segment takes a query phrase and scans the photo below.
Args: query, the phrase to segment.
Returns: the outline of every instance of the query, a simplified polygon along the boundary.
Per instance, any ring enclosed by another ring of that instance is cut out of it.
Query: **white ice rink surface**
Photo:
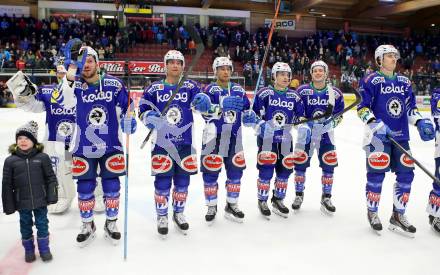
[[[258,173],[255,167],[257,147],[254,134],[249,128],[244,131],[247,167],[242,182],[240,205],[246,216],[243,225],[224,219],[225,189],[219,188],[219,214],[213,226],[208,227],[204,219],[205,211],[202,178],[200,174],[192,177],[185,214],[190,224],[189,234],[185,237],[175,230],[171,221],[168,239],[160,240],[156,230],[156,218],[153,197],[153,178],[149,173],[150,145],[140,151],[139,145],[148,132],[143,125],[138,124],[138,130],[130,140],[129,210],[128,227],[128,260],[123,261],[123,243],[114,248],[103,238],[104,215],[96,215],[97,239],[86,248],[78,248],[75,240],[81,224],[76,201],[65,215],[49,215],[51,240],[50,246],[54,257],[52,262],[44,264],[37,255],[37,261],[31,264],[24,264],[24,253],[20,241],[18,214],[7,216],[0,213],[0,274],[63,274],[278,274],[421,274],[439,274],[438,266],[440,237],[431,230],[425,210],[432,181],[417,168],[407,212],[409,220],[417,227],[416,237],[412,239],[391,232],[387,229],[392,209],[392,190],[394,175],[388,174],[385,180],[379,213],[384,227],[382,236],[378,236],[371,231],[366,218],[365,187],[365,161],[361,144],[363,127],[355,112],[350,111],[336,130],[336,138],[339,166],[335,172],[333,200],[337,210],[333,218],[320,213],[321,173],[315,156],[307,173],[305,200],[299,214],[290,213],[288,220],[272,214],[271,221],[264,220],[257,209],[256,180]],[[30,119],[36,119],[40,124],[40,141],[44,134],[44,115],[27,113],[14,109],[0,109],[0,164],[2,168],[8,147],[14,140],[16,128]],[[413,155],[434,172],[434,142],[421,142],[416,129],[411,126],[412,146]],[[195,144],[200,154],[202,119],[197,115]],[[124,213],[124,177],[121,177],[121,204],[119,226],[122,233]],[[294,195],[294,185],[291,177],[285,202],[290,208]],[[219,182],[221,188],[224,184],[225,176],[222,172]]]

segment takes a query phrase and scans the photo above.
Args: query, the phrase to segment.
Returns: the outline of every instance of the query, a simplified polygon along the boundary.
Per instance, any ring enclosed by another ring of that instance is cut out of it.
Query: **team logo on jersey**
[[[258,154],[257,161],[259,165],[273,165],[276,163],[277,159],[277,155],[275,152],[267,151],[262,151]]]
[[[391,117],[395,118],[399,118],[402,116],[403,112],[403,103],[400,99],[396,97],[393,97],[389,99],[386,104],[387,112]]]
[[[328,165],[333,166],[337,165],[338,161],[337,160],[337,155],[336,151],[332,150],[327,152],[326,152],[322,155],[322,159],[325,164]]]
[[[242,151],[235,154],[232,159],[232,163],[237,167],[242,168],[246,166],[244,155],[244,152]]]
[[[166,116],[167,122],[172,125],[176,125],[180,123],[182,119],[182,113],[179,107],[175,106],[173,106],[167,111]]]
[[[287,169],[293,169],[293,168],[295,164],[295,156],[294,154],[290,154],[286,156],[285,156],[282,161],[283,166]]]
[[[414,167],[414,164],[415,162],[405,154],[402,154],[400,158],[400,160],[401,164],[405,166],[405,167],[409,167],[410,168]]]
[[[165,155],[158,154],[153,156],[152,155],[151,163],[152,167],[152,171],[155,173],[165,173],[171,170],[172,166],[172,160],[169,156]]]
[[[273,123],[276,127],[280,127],[280,128],[285,126],[287,120],[287,116],[284,112],[280,111],[274,113],[272,119]]]
[[[65,138],[72,135],[73,131],[73,127],[72,123],[68,121],[62,120],[63,121],[59,121],[56,127],[57,131],[57,136],[59,136],[63,138]]]
[[[232,124],[236,122],[237,118],[237,113],[234,111],[228,111],[223,113],[225,123]]]
[[[187,102],[188,100],[188,93],[186,92],[180,92],[179,90],[179,94],[178,92],[173,99],[173,101],[180,101],[183,103]],[[170,93],[158,94],[157,97],[157,101],[160,102],[168,102],[172,95],[171,91]]]
[[[181,161],[181,168],[186,171],[190,173],[198,172],[197,171],[198,169],[197,164],[197,160],[196,155],[190,155],[186,157]]]
[[[221,169],[223,163],[223,159],[222,156],[215,154],[211,154],[204,156],[202,159],[202,163],[204,167],[208,170],[213,171],[217,171]]]
[[[391,86],[387,86],[381,85],[381,94],[391,94],[393,93],[400,94],[404,95],[405,90],[403,86],[398,85],[394,85],[394,83],[391,83]]]
[[[79,157],[74,156],[72,159],[72,174],[75,178],[76,177],[83,175],[88,172],[89,168],[89,165],[86,159]]]
[[[325,98],[321,98],[321,97],[314,98],[308,97],[307,99],[307,103],[309,106],[313,106],[317,105],[322,106],[326,106],[328,102],[329,101]]]
[[[368,157],[368,163],[371,168],[376,169],[384,169],[388,167],[390,163],[390,155],[384,152],[372,152]]]
[[[308,155],[304,150],[296,149],[294,152],[294,163],[297,164],[302,164],[306,163],[308,159]]]
[[[95,105],[89,113],[87,117],[88,119],[88,123],[96,127],[99,127],[105,124],[107,120],[107,113],[105,107],[100,105]]]
[[[105,161],[105,166],[107,170],[113,173],[119,174],[125,171],[125,159],[123,155],[124,154],[116,154],[112,156]]]
[[[269,105],[275,107],[287,108],[288,110],[292,111],[294,108],[294,102],[290,101],[285,101],[280,98],[276,98],[274,99],[270,98],[269,101]]]

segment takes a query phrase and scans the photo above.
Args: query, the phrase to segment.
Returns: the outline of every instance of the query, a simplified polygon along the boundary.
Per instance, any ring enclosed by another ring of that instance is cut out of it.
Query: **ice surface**
[[[208,227],[204,219],[205,207],[201,174],[192,177],[185,214],[190,224],[189,234],[185,237],[176,231],[171,222],[168,240],[161,240],[156,233],[156,221],[153,197],[153,178],[149,173],[150,145],[140,151],[139,146],[148,131],[139,123],[137,133],[130,138],[130,149],[128,255],[127,261],[123,261],[123,244],[113,248],[104,238],[103,231],[105,216],[96,215],[97,239],[86,248],[78,248],[75,239],[81,225],[76,200],[67,214],[61,215],[50,215],[51,249],[55,260],[47,264],[38,259],[31,265],[25,265],[20,240],[18,214],[7,216],[0,213],[0,274],[225,274],[437,274],[439,236],[430,229],[425,209],[432,181],[417,168],[407,213],[409,219],[417,228],[416,239],[409,239],[386,230],[392,209],[392,188],[395,177],[390,174],[385,179],[379,213],[385,228],[381,237],[371,232],[366,216],[365,187],[365,161],[361,145],[363,126],[353,110],[346,116],[336,131],[336,138],[339,166],[335,172],[333,201],[338,210],[332,218],[320,213],[321,173],[315,156],[307,173],[305,200],[300,212],[296,214],[290,213],[288,219],[272,215],[271,221],[264,220],[257,210],[256,169],[256,141],[252,129],[246,129],[244,133],[247,166],[242,181],[240,206],[246,215],[243,225],[224,219],[225,192],[224,188],[225,174],[221,173],[219,193],[219,214],[213,226]],[[7,146],[14,141],[16,128],[30,119],[36,119],[40,124],[40,141],[44,135],[44,114],[31,114],[15,109],[0,109],[0,167],[7,155]],[[411,127],[411,146],[413,154],[432,171],[434,170],[434,142],[421,142],[415,127]],[[195,144],[200,154],[203,120],[197,115]],[[294,185],[291,177],[285,204],[290,208],[294,195]],[[123,231],[124,187],[124,177],[122,177],[121,206],[119,228]]]

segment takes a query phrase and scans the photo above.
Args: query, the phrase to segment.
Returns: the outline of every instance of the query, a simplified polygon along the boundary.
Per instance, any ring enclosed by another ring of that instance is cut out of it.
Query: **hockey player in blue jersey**
[[[227,178],[225,185],[226,189],[226,196],[225,217],[236,222],[243,222],[244,214],[238,207],[238,201],[243,171],[246,167],[243,149],[241,124],[242,110],[250,110],[250,103],[245,91],[239,84],[230,81],[233,70],[233,65],[230,59],[226,57],[217,57],[214,61],[212,67],[217,81],[208,85],[204,91],[210,98],[211,102],[221,106],[222,112],[221,117],[214,117],[210,115],[204,115],[206,122],[203,134],[203,145],[201,157],[201,171],[203,175],[205,200],[208,208],[205,220],[210,223],[214,221],[217,211],[218,178],[223,165],[225,167]]]
[[[364,141],[366,156],[367,175],[366,194],[368,213],[368,220],[373,230],[378,234],[382,229],[382,224],[378,215],[378,208],[380,200],[383,180],[386,172],[390,170],[396,174],[396,180],[394,187],[393,213],[390,219],[389,230],[397,231],[409,236],[414,236],[416,229],[407,219],[405,212],[414,175],[414,164],[412,160],[400,151],[389,141],[390,136],[406,149],[409,150],[409,134],[408,123],[416,126],[422,139],[426,141],[434,138],[433,126],[430,120],[422,117],[417,108],[410,80],[405,76],[395,73],[396,64],[400,56],[398,51],[393,45],[380,45],[375,52],[375,61],[381,69],[367,76],[361,81],[359,90],[363,100],[358,106],[358,114],[360,118],[366,125],[366,131]]]
[[[77,188],[80,214],[83,223],[80,232],[77,237],[77,242],[82,248],[95,238],[95,228],[93,212],[95,198],[93,193],[96,186],[97,171],[99,166],[99,175],[102,180],[106,210],[106,220],[104,228],[105,235],[115,246],[119,242],[121,235],[116,224],[119,210],[120,184],[119,177],[125,174],[125,163],[121,141],[122,132],[130,134],[136,130],[136,121],[134,117],[126,113],[129,99],[127,91],[122,81],[112,76],[99,73],[99,60],[96,51],[90,47],[84,45],[79,51],[78,61],[66,59],[66,62],[69,66],[67,77],[68,81],[64,81],[59,96],[54,99],[66,108],[76,107],[76,123],[70,147],[73,154],[72,174],[77,180]],[[71,39],[65,50],[65,56],[70,56],[70,51],[74,52]]]
[[[193,117],[192,108],[202,112],[207,112],[211,105],[209,98],[206,94],[201,93],[199,84],[190,80],[186,80],[176,94],[162,118],[161,114],[177,87],[185,66],[185,60],[181,52],[174,50],[169,50],[164,57],[164,62],[166,70],[166,76],[164,80],[154,82],[145,89],[139,107],[139,117],[149,130],[154,130],[152,141],[151,166],[155,189],[155,201],[157,216],[157,228],[160,236],[165,237],[168,233],[168,203],[170,195],[171,185],[175,184],[172,192],[173,220],[180,232],[186,235],[189,225],[184,215],[184,211],[190,182],[190,175],[196,174],[198,170],[197,161],[195,150],[192,146],[192,131]]]
[[[431,113],[434,119],[435,127],[435,136],[436,140],[435,147],[435,177],[440,178],[440,121],[440,87],[433,90],[431,98]],[[429,222],[432,228],[435,232],[440,233],[440,187],[438,183],[433,182],[433,188],[429,195],[429,200],[427,208],[427,211],[429,215]]]
[[[252,111],[245,112],[243,116],[243,122],[245,126],[252,126],[256,129],[258,150],[257,159],[257,166],[259,173],[257,182],[258,198],[258,206],[261,213],[265,218],[269,219],[271,212],[267,204],[269,194],[270,184],[275,170],[276,173],[275,184],[271,201],[274,213],[287,218],[289,210],[284,204],[283,201],[286,195],[288,180],[293,170],[294,165],[293,142],[291,133],[292,127],[287,125],[297,122],[300,119],[304,119],[304,106],[302,101],[296,92],[288,88],[292,74],[289,65],[281,62],[276,62],[272,68],[272,77],[275,85],[262,88],[256,94]],[[307,133],[301,133],[302,136]]]
[[[313,154],[315,150],[318,152],[318,157],[322,173],[321,181],[322,185],[321,210],[325,213],[331,214],[335,212],[337,208],[331,202],[334,169],[337,165],[337,158],[336,149],[334,143],[334,133],[333,129],[341,122],[342,117],[336,118],[324,118],[301,125],[300,127],[306,127],[305,131],[311,130],[311,138],[304,143],[300,139],[295,148],[295,184],[296,196],[292,205],[293,210],[299,210],[304,198],[306,171],[309,166]],[[326,81],[329,73],[327,64],[322,61],[316,61],[311,66],[310,72],[312,79],[311,83],[300,86],[297,90],[304,104],[305,110],[305,117],[309,119],[325,113],[329,99],[329,92],[334,93],[335,97],[335,106],[332,114],[337,114],[343,111],[344,107],[344,102],[342,92],[337,88],[327,84]]]

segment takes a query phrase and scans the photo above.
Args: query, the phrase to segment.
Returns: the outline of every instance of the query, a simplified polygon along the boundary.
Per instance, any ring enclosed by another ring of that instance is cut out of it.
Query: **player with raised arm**
[[[76,106],[76,125],[70,147],[73,154],[73,161],[72,174],[77,180],[77,188],[80,214],[83,223],[80,232],[77,237],[78,244],[82,247],[86,245],[95,238],[95,232],[96,228],[94,223],[93,208],[95,201],[93,192],[96,186],[97,170],[102,180],[106,210],[106,220],[104,228],[105,235],[114,245],[118,244],[121,236],[116,224],[119,210],[120,185],[119,176],[124,175],[126,170],[122,144],[122,132],[130,134],[136,130],[136,121],[134,117],[126,114],[129,98],[126,88],[122,81],[116,77],[99,73],[99,60],[96,51],[90,47],[84,45],[78,50],[82,42],[75,39],[68,42],[64,50],[66,58],[66,62],[69,66],[66,83],[64,83],[59,96],[54,99],[66,108],[72,108]]]

